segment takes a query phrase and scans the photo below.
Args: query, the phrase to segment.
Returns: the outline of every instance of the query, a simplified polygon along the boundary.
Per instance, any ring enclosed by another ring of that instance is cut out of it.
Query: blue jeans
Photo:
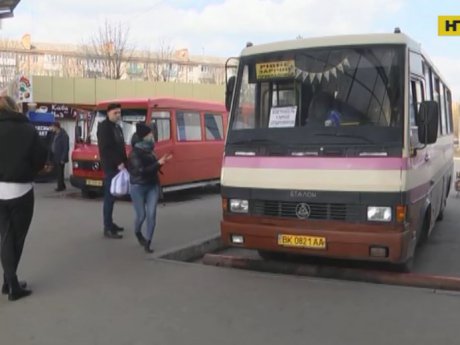
[[[146,238],[149,242],[152,240],[156,223],[156,213],[160,190],[159,184],[151,185],[130,184],[130,192],[136,216],[135,219],[135,233],[141,233],[144,221],[147,219],[147,234]]]
[[[104,185],[104,191],[103,210],[103,214],[104,230],[112,230],[113,224],[113,210],[115,201],[115,197],[110,193],[111,180],[115,177],[118,172],[105,172]]]

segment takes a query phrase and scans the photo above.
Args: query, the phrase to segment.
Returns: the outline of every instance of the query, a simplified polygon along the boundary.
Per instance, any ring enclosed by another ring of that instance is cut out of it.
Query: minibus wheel
[[[89,199],[94,199],[98,197],[99,193],[94,191],[85,190],[81,190],[81,194],[82,198]]]

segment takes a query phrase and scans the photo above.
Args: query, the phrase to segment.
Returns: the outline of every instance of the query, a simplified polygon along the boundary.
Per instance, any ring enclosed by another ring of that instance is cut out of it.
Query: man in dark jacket
[[[55,122],[51,127],[51,130],[54,134],[51,146],[51,152],[53,157],[53,161],[55,165],[57,174],[57,188],[54,190],[58,192],[65,190],[66,186],[64,181],[64,177],[65,165],[69,160],[69,137],[67,133],[61,126],[59,122]]]
[[[108,238],[113,238],[118,239],[123,237],[118,233],[124,230],[113,222],[113,210],[115,201],[115,197],[111,195],[110,190],[111,183],[113,178],[120,170],[125,169],[125,165],[127,158],[125,147],[125,142],[122,130],[118,123],[121,119],[121,105],[116,103],[110,103],[107,108],[107,118],[98,125],[97,136],[98,140],[99,152],[103,170],[105,175],[104,182],[104,203],[103,208],[104,230],[104,236]]]
[[[4,275],[4,279],[2,287],[2,294],[7,294],[10,302],[30,295],[31,291],[26,289],[25,282],[20,283],[16,275],[25,241],[33,215],[34,203],[33,181],[38,172],[43,168],[47,157],[47,151],[34,127],[24,115],[19,112],[14,100],[6,96],[0,96],[0,234],[1,242],[0,254]]]

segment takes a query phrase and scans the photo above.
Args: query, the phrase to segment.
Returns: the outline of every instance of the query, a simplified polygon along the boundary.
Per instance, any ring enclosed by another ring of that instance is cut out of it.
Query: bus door
[[[161,110],[155,109],[151,111],[150,126],[153,131],[155,139],[155,153],[158,159],[164,155],[170,153],[174,154],[174,144],[172,139],[171,126],[171,112],[168,110]],[[175,162],[177,158],[173,157],[174,158],[162,167],[160,177],[161,186],[175,184],[176,174]]]

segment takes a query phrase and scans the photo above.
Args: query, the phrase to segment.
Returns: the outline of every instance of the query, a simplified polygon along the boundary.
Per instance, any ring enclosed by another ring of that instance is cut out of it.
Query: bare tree
[[[84,47],[87,60],[87,68],[92,76],[101,76],[110,79],[120,79],[123,75],[123,64],[127,63],[131,60],[134,50],[133,46],[129,43],[129,26],[120,22],[114,23],[105,20],[104,24],[100,26],[97,32]]]
[[[163,39],[158,43],[158,48],[154,51],[148,51],[147,54],[148,65],[147,72],[147,76],[148,80],[155,81],[170,81],[172,77],[172,73],[175,67],[173,56],[174,54],[174,47],[170,43]]]

